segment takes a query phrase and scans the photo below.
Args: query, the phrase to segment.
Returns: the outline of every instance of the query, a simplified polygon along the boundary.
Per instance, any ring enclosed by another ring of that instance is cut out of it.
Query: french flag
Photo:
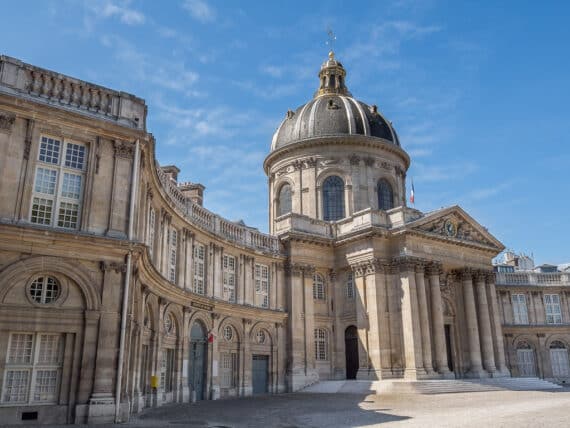
[[[411,184],[410,199],[410,203],[415,204],[414,188],[413,179],[412,180]]]

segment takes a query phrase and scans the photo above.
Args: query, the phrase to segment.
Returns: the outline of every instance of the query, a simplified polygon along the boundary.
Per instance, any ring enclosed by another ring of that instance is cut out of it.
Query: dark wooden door
[[[346,369],[346,379],[356,379],[357,372],[359,367],[358,348],[358,337],[357,330],[355,326],[349,326],[345,331],[345,347]]]
[[[262,394],[268,392],[268,355],[253,355],[252,360],[252,378],[253,394]]]

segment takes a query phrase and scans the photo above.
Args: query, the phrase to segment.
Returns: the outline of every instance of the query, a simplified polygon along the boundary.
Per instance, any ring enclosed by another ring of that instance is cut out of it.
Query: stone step
[[[321,381],[305,388],[300,392],[317,393],[344,393],[367,394],[437,394],[471,392],[481,392],[506,390],[523,391],[560,389],[562,386],[537,378],[490,378],[487,379],[428,380],[415,381],[395,380],[367,381],[346,380],[332,381]]]

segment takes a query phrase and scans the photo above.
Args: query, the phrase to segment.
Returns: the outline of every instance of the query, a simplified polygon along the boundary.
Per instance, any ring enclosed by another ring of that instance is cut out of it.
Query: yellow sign
[[[158,388],[159,386],[159,377],[155,375],[151,375],[150,384],[152,389],[153,388]]]

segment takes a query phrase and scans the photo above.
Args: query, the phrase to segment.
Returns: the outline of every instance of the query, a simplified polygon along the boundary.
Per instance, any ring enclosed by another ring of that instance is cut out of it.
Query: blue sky
[[[347,85],[356,98],[379,107],[398,129],[402,146],[413,157],[407,180],[414,178],[417,208],[425,211],[458,203],[509,248],[534,254],[536,262],[570,262],[570,148],[569,144],[570,56],[568,52],[570,37],[569,2],[493,1],[354,1],[219,2],[203,0],[151,1],[59,1],[5,2],[0,52],[46,68],[141,96],[148,104],[148,130],[156,136],[158,162],[178,165],[181,179],[206,185],[205,206],[229,219],[244,219],[246,223],[267,231],[267,181],[261,165],[269,149],[272,134],[287,111],[309,101],[316,87],[318,69],[328,53],[326,29],[331,27],[337,35],[335,52],[347,69]]]

